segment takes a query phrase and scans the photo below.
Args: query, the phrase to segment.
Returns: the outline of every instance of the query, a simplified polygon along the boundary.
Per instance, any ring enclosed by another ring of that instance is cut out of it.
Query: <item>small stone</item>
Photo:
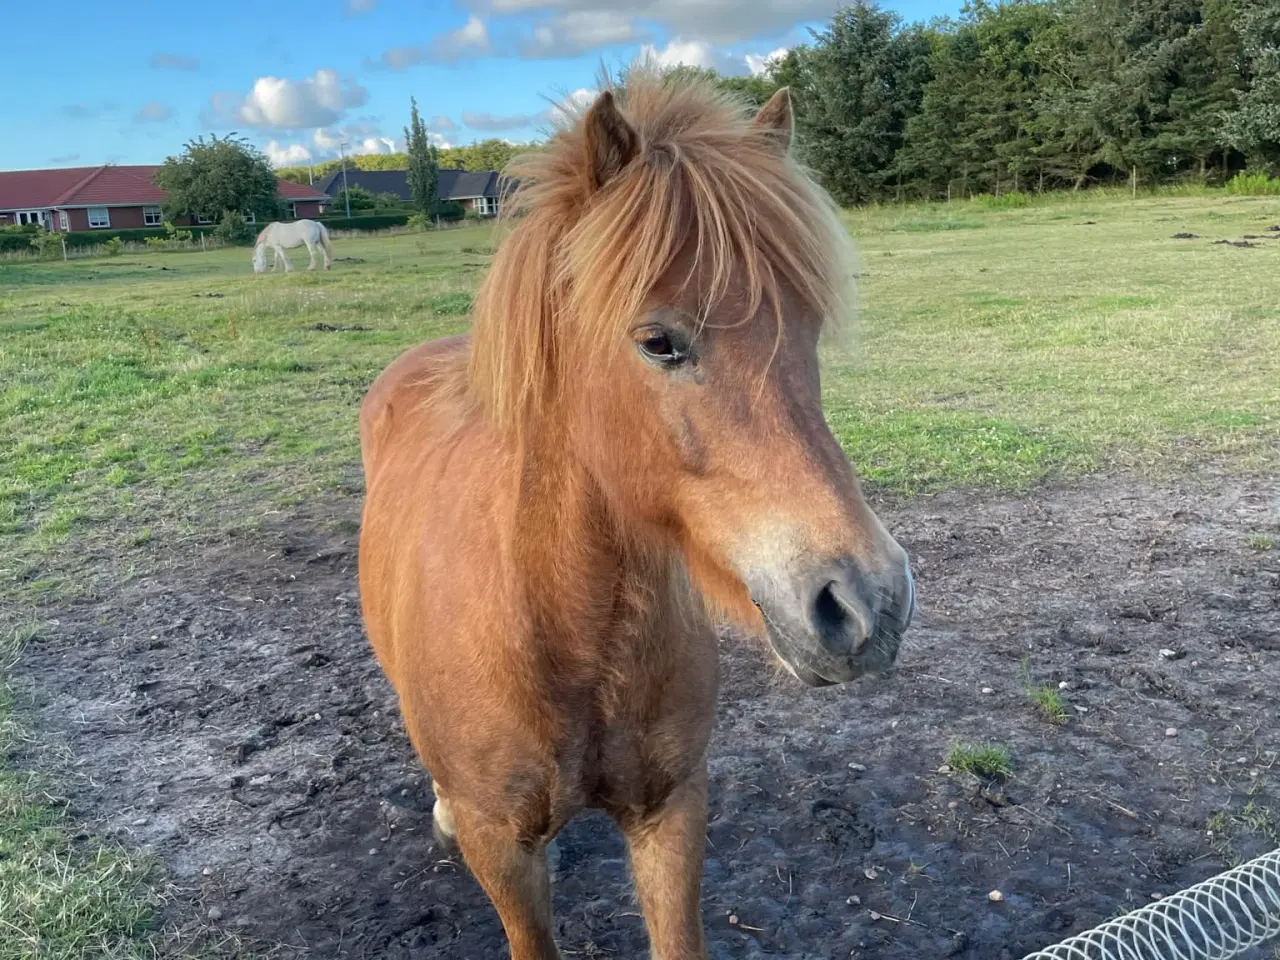
[[[958,801],[953,800],[948,803],[948,809],[953,810],[958,809]]]
[[[215,922],[221,920],[224,914],[221,908],[217,906],[213,906],[209,910],[207,915],[209,920]]]
[[[1159,893],[1150,893],[1150,899],[1154,901],[1158,901],[1162,899],[1163,895]]]
[[[869,867],[864,870],[864,876],[870,880],[874,880],[878,879],[878,870],[874,867]]]
[[[855,895],[847,898],[846,903],[852,906],[856,906],[861,904],[861,900],[859,896]]]
[[[988,897],[989,901],[994,902],[1000,902],[1004,900],[1004,894],[999,890],[993,890],[989,892]]]
[[[202,875],[207,876],[211,876],[213,872],[210,867],[205,867],[202,871]]]
[[[1178,728],[1170,727],[1165,730],[1165,737],[1176,737],[1178,734]]]
[[[874,921],[878,921],[882,919],[882,915],[876,911],[869,911],[870,918]]]
[[[983,687],[980,693],[988,695],[994,693],[994,689],[990,687]]]
[[[1067,681],[1062,681],[1057,685],[1060,690],[1066,691],[1071,689],[1071,684]]]
[[[848,768],[856,772],[864,772],[868,769],[865,765],[858,763],[849,763]]]
[[[1073,705],[1075,710],[1079,713],[1083,714],[1089,712],[1089,708],[1081,705]]]
[[[738,925],[740,921],[736,914],[729,914],[728,921],[730,925]]]
[[[948,764],[944,764],[938,768],[937,772],[944,775],[952,773],[952,768]]]
[[[378,848],[373,848],[369,850],[369,855],[372,856],[376,856],[378,853]]]

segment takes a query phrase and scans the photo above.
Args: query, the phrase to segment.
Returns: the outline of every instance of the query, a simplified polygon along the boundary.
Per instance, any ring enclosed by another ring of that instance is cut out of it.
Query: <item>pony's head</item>
[[[266,245],[260,241],[255,245],[252,256],[253,269],[255,273],[262,273],[266,268],[266,261],[267,249]]]
[[[790,672],[813,686],[844,681],[889,665],[914,611],[914,592],[906,555],[863,500],[855,475],[823,418],[819,380],[818,335],[850,307],[851,244],[830,203],[790,156],[793,122],[789,92],[782,90],[755,115],[703,81],[674,81],[648,69],[633,69],[620,93],[603,92],[583,114],[569,118],[547,147],[515,161],[511,172],[520,182],[507,210],[518,218],[476,300],[470,373],[471,390],[495,427],[536,456],[556,442],[566,446],[614,517],[618,528],[659,549],[677,553],[710,606],[740,625],[764,632]]]

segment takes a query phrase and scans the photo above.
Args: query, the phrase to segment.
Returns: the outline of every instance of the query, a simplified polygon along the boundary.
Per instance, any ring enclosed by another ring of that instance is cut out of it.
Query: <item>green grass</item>
[[[1010,754],[1005,747],[993,744],[980,745],[956,744],[949,749],[945,762],[953,771],[972,774],[977,777],[1000,780],[1008,779],[1012,774],[1012,764]]]
[[[1259,552],[1267,552],[1274,548],[1275,544],[1275,540],[1272,536],[1263,534],[1258,534],[1249,536],[1247,543],[1250,549]]]
[[[1030,692],[1030,697],[1037,710],[1044,719],[1055,725],[1061,725],[1066,723],[1068,715],[1065,705],[1058,691],[1051,687],[1046,686],[1033,688]]]
[[[1134,202],[1118,191],[1042,199],[1018,198],[868,209],[845,216],[860,251],[860,312],[853,338],[825,348],[824,399],[832,428],[869,485],[906,494],[958,486],[1022,489],[1041,481],[1120,467],[1169,472],[1205,458],[1239,469],[1276,470],[1280,457],[1280,239],[1248,250],[1211,244],[1280,223],[1280,199],[1168,192]],[[29,609],[110,573],[107,562],[185,538],[253,528],[266,514],[326,493],[359,502],[357,405],[372,380],[399,351],[426,339],[461,331],[493,243],[488,227],[334,243],[340,260],[331,273],[253,276],[248,251],[152,252],[68,263],[0,262],[0,608]],[[5,766],[0,769],[0,903],[24,904],[19,934],[0,933],[0,956],[81,956],[103,943],[124,957],[151,914],[140,865],[121,851],[69,840],[68,823],[24,774]],[[1001,748],[955,748],[952,767],[1007,777],[1009,758]],[[0,686],[1,757],[10,755],[17,731],[7,686]],[[1179,231],[1199,233],[1200,241],[1173,241]],[[1250,546],[1269,550],[1271,539],[1259,533]],[[26,950],[33,936],[45,937],[42,952]]]

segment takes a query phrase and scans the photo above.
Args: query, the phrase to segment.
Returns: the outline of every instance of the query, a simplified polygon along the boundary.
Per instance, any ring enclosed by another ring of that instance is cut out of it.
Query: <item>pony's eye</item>
[[[687,355],[674,340],[670,333],[660,330],[651,330],[645,332],[643,336],[637,343],[637,347],[644,357],[650,361],[669,366],[677,365],[683,362]]]

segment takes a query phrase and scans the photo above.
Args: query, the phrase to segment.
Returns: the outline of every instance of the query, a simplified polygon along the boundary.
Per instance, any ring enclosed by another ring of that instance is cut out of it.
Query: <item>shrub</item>
[[[988,209],[1010,209],[1021,208],[1031,205],[1032,199],[1029,195],[1020,191],[1011,191],[998,195],[983,194],[974,197],[973,202]]]
[[[237,245],[249,245],[256,239],[257,231],[253,225],[248,223],[243,215],[237,211],[229,210],[224,212],[224,214],[215,231],[215,235],[226,242]]]
[[[381,214],[346,218],[341,216],[319,218],[329,230],[377,230],[406,225],[409,219],[409,213],[399,214]]]
[[[63,253],[63,242],[60,234],[47,232],[42,228],[22,235],[29,237],[29,245],[36,250],[43,259],[55,259],[61,257]]]
[[[349,198],[349,207],[351,211],[370,210],[374,208],[376,204],[375,196],[368,189],[358,186],[352,186],[347,190],[339,190],[334,199],[334,208],[345,211]]]
[[[433,217],[438,217],[443,221],[454,222],[463,219],[466,212],[464,207],[459,203],[455,201],[443,201],[437,204],[433,212]]]
[[[167,247],[171,240],[166,236],[148,236],[143,239],[148,247],[159,248]]]
[[[1267,173],[1260,171],[1241,172],[1225,184],[1225,191],[1228,195],[1243,196],[1269,196],[1280,195],[1280,179],[1270,177]]]
[[[124,242],[122,238],[118,236],[112,236],[102,244],[105,254],[109,256],[117,256],[123,253],[124,249]]]
[[[434,224],[432,218],[423,213],[419,213],[410,216],[407,222],[407,226],[411,229],[419,232],[428,230],[433,228]]]

